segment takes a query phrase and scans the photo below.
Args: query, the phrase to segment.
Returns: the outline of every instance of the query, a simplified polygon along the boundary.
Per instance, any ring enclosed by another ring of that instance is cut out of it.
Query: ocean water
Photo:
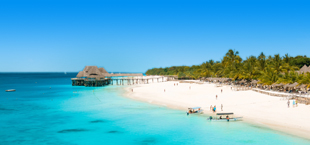
[[[310,144],[310,141],[300,138],[257,126],[247,124],[243,122],[208,122],[205,115],[191,115],[187,116],[184,111],[176,110],[141,102],[135,101],[122,96],[123,91],[121,86],[111,86],[92,88],[71,86],[71,82],[70,78],[77,74],[71,73],[66,74],[60,73],[0,73],[0,145],[23,144],[40,145],[45,144],[70,145],[98,144],[102,145],[129,144],[137,145],[166,144],[228,144],[232,145],[241,144],[277,144],[281,145],[294,144]],[[16,92],[5,92],[6,89],[16,89]]]

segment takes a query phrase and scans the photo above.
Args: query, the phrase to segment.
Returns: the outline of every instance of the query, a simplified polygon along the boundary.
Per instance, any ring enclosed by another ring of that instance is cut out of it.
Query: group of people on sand
[[[296,99],[294,99],[292,103],[293,103],[293,107],[298,107],[298,100]],[[289,99],[287,103],[289,109],[290,106],[290,101]]]
[[[210,109],[211,110],[214,112],[216,112],[216,105],[214,105],[214,108],[211,104]],[[223,111],[223,104],[221,104],[221,111]]]
[[[214,105],[214,108],[211,104],[210,109],[211,110],[214,112],[216,112],[216,105]]]

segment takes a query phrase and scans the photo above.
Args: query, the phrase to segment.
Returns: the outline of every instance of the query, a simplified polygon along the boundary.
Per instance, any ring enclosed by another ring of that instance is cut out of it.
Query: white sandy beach
[[[189,107],[194,107],[198,106],[203,108],[206,114],[213,114],[210,110],[210,106],[217,105],[217,112],[234,112],[235,116],[243,116],[243,121],[263,125],[293,135],[299,136],[310,139],[310,105],[298,104],[298,107],[293,107],[291,103],[290,108],[287,107],[287,100],[284,100],[280,97],[274,97],[249,90],[247,91],[232,91],[230,86],[217,87],[213,84],[203,83],[205,84],[187,83],[180,83],[177,81],[172,81],[168,82],[133,85],[126,88],[127,92],[124,96],[134,99],[154,104],[163,105],[172,108],[185,110]],[[221,104],[223,104],[223,111],[221,111]],[[174,86],[174,83],[178,83],[178,86]],[[218,95],[218,99],[216,100],[216,95]],[[221,93],[221,89],[223,89],[223,93]]]

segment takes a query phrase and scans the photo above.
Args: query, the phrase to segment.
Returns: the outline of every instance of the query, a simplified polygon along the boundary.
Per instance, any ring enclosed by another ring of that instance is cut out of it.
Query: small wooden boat
[[[212,121],[223,121],[227,122],[232,121],[240,121],[244,118],[242,117],[234,117],[234,113],[218,113],[217,112],[216,117],[214,117],[210,116],[207,120]],[[225,117],[222,117],[223,116]]]
[[[6,90],[6,92],[13,92],[17,90],[14,89],[8,89],[10,90]]]
[[[187,115],[195,113],[201,113],[204,111],[200,108],[202,107],[194,107],[192,108],[188,108],[188,110]]]

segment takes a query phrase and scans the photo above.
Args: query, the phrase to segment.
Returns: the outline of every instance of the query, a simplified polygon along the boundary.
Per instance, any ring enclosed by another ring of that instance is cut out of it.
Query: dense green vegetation
[[[204,77],[222,77],[233,78],[233,80],[240,79],[253,80],[251,79],[259,80],[266,85],[270,85],[274,83],[292,83],[297,82],[301,84],[310,84],[310,73],[304,74],[299,74],[294,71],[298,70],[305,65],[310,66],[310,58],[304,56],[300,56],[292,57],[287,54],[281,57],[279,54],[272,56],[265,56],[263,52],[257,57],[253,56],[247,57],[244,61],[239,55],[239,51],[229,50],[222,59],[221,61],[216,61],[210,60],[199,65],[187,66],[175,66],[163,68],[155,68],[147,70],[146,75],[178,75],[179,78],[189,78],[198,79]]]

